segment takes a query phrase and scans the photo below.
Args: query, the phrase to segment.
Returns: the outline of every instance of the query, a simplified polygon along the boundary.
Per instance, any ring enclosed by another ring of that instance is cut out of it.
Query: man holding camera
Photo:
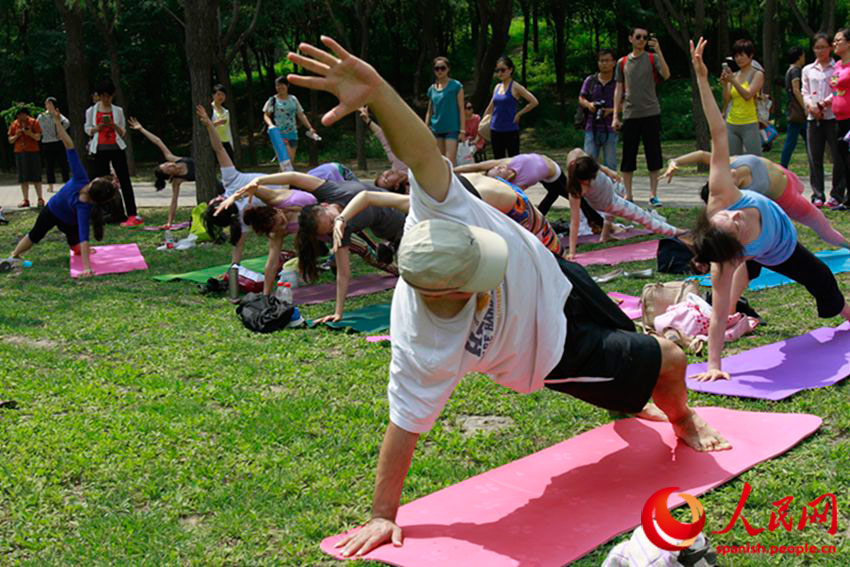
[[[623,152],[620,170],[626,190],[626,198],[632,201],[632,180],[636,165],[638,147],[642,139],[650,176],[651,206],[661,206],[657,196],[658,177],[663,164],[660,136],[661,125],[660,116],[661,111],[656,92],[656,84],[670,77],[670,71],[656,38],[643,28],[634,26],[628,38],[634,50],[619,60],[615,68],[616,84],[612,125],[615,130],[622,130]],[[622,111],[622,122],[619,116]]]
[[[614,110],[615,81],[613,81],[615,61],[614,51],[610,49],[603,49],[598,52],[597,60],[598,72],[588,76],[583,82],[578,100],[581,107],[585,109],[584,144],[583,151],[612,170],[617,170],[616,149],[618,136],[612,125]],[[604,153],[604,161],[600,160],[600,153]]]

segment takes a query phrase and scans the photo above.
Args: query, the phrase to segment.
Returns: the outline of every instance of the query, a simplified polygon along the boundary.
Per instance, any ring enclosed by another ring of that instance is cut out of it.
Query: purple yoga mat
[[[657,252],[658,240],[650,240],[627,245],[605,248],[577,254],[575,261],[584,266],[600,264],[606,264],[615,265],[620,263],[652,259],[656,257]]]
[[[797,337],[753,349],[724,358],[721,367],[731,375],[731,381],[700,382],[690,379],[686,383],[691,390],[732,396],[773,400],[781,400],[803,390],[819,388],[833,385],[850,375],[850,323],[846,322],[835,328],[825,327]],[[687,370],[687,377],[705,371],[708,363],[690,364]]]
[[[632,227],[616,235],[616,240],[625,240],[630,238],[652,234],[653,232],[644,228]],[[600,235],[596,234],[591,234],[589,235],[583,235],[578,237],[577,244],[600,243]],[[565,246],[568,246],[568,237],[561,239]]]
[[[179,230],[187,228],[191,226],[191,222],[184,222],[180,223],[172,224],[170,230]],[[142,230],[149,231],[164,231],[165,229],[160,226],[145,226]]]
[[[350,281],[347,297],[355,297],[387,290],[394,287],[399,277],[386,274],[370,274],[355,278]],[[329,283],[295,288],[293,292],[294,301],[295,305],[304,305],[315,304],[336,299],[336,283]]]

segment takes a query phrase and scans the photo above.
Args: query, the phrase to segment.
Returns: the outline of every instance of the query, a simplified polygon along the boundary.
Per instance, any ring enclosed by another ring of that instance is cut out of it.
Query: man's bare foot
[[[658,408],[654,403],[648,402],[640,412],[634,415],[634,417],[651,421],[665,422],[669,421],[665,413]]]
[[[677,421],[671,424],[677,436],[690,447],[698,451],[713,451],[731,449],[731,444],[726,440],[713,428],[691,409],[689,409],[689,414]]]

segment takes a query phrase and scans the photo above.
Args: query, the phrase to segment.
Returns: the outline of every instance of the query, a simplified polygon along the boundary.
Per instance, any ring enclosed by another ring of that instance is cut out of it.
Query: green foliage
[[[22,110],[24,109],[28,110],[32,117],[37,117],[44,109],[31,102],[26,102],[14,101],[10,107],[0,112],[0,118],[7,124],[11,124],[16,119],[16,115]]]

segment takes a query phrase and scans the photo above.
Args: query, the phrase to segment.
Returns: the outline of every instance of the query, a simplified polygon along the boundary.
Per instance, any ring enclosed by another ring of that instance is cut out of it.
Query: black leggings
[[[520,139],[518,130],[501,132],[491,130],[491,142],[493,150],[494,159],[498,159],[506,157],[512,157],[519,154],[519,149]]]
[[[537,206],[538,210],[545,216],[559,196],[569,199],[567,188],[567,179],[563,172],[554,182],[541,182],[548,193]],[[583,198],[581,200],[581,209],[584,213],[588,222],[591,226],[595,225],[601,228],[604,221],[600,214]]]
[[[53,184],[56,182],[55,177],[55,169],[58,164],[62,176],[63,182],[69,181],[69,167],[67,161],[64,144],[59,140],[54,142],[42,143],[42,150],[46,172],[47,184]]]
[[[99,149],[94,156],[94,177],[98,177],[110,174],[110,162],[114,169],[120,184],[123,200],[127,216],[137,216],[137,211],[132,184],[130,179],[128,167],[124,150],[119,149],[109,150],[105,150]]]
[[[822,318],[829,318],[840,314],[845,304],[845,299],[839,288],[834,275],[824,262],[815,256],[807,249],[798,242],[793,253],[787,260],[780,264],[766,267],[791,279],[804,286],[815,299],[817,304],[818,316]],[[753,281],[760,273],[763,265],[753,260],[748,260],[746,264],[749,278]]]
[[[67,224],[57,217],[50,211],[49,207],[45,206],[41,210],[32,229],[29,231],[28,235],[33,244],[37,244],[42,240],[49,230],[55,227],[65,234],[69,246],[72,247],[80,243],[79,230],[78,224]]]

